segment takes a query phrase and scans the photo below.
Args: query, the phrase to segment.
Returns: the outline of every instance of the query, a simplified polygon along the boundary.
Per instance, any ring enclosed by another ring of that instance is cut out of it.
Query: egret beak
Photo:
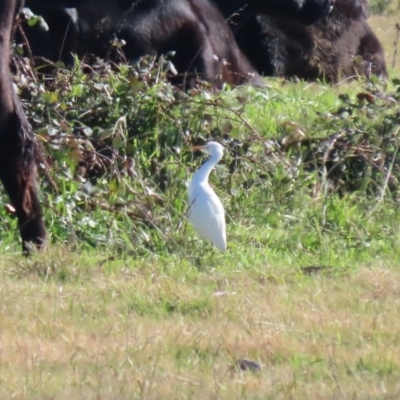
[[[202,145],[197,145],[199,146],[194,146],[189,150],[193,152],[193,151],[200,150],[200,151],[204,149],[206,146]]]

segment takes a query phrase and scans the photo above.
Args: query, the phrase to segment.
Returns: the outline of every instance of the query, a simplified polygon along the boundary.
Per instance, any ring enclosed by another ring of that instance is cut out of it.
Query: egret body
[[[227,246],[226,241],[226,232],[225,213],[224,208],[219,198],[209,184],[208,179],[210,173],[223,156],[223,146],[216,142],[210,142],[203,146],[195,146],[192,150],[200,150],[209,155],[210,159],[195,173],[190,183],[188,191],[189,197],[188,219],[201,237],[212,242],[219,250],[225,251]]]

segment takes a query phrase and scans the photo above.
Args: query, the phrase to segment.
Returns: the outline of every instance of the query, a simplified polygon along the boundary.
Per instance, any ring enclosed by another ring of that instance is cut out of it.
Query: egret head
[[[199,146],[195,146],[191,149],[194,150],[200,150],[205,153],[209,155],[211,157],[222,158],[223,154],[224,148],[220,143],[211,141],[212,142],[209,142],[204,145]]]

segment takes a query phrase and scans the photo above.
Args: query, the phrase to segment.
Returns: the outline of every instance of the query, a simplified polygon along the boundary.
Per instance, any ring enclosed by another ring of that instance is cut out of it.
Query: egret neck
[[[190,183],[189,187],[189,191],[192,195],[194,189],[198,186],[208,182],[208,179],[211,172],[221,159],[223,155],[224,154],[214,154],[211,158],[204,163],[201,167],[194,175]]]

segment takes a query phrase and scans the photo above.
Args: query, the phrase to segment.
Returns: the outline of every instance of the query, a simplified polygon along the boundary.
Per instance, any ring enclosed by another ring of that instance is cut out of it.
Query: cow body
[[[177,83],[186,82],[190,84],[198,78],[209,81],[215,86],[219,87],[225,82],[236,85],[248,82],[258,86],[264,83],[238,48],[230,28],[219,11],[207,0],[143,0],[139,1],[125,0],[116,1],[104,0],[93,0],[78,9],[80,28],[80,36],[78,53],[81,57],[89,51],[103,58],[107,58],[111,53],[110,43],[116,38],[123,40],[127,43],[122,49],[127,61],[134,61],[145,55],[159,55],[171,52],[176,53],[171,59],[179,75],[173,80]]]
[[[366,0],[337,0],[332,13],[309,26],[296,22],[288,22],[282,19],[260,15],[254,15],[245,22],[236,33],[236,38],[242,50],[261,74],[271,76],[296,77],[308,80],[323,78],[330,82],[336,82],[341,79],[357,75],[364,75],[368,77],[375,75],[386,77],[387,75],[383,49],[378,39],[366,21],[368,10]]]
[[[328,13],[334,0],[218,0],[214,2],[209,0],[92,0],[78,9],[80,32],[80,44],[78,52],[81,56],[86,53],[88,49],[101,57],[105,57],[110,54],[110,42],[115,38],[122,39],[127,44],[123,47],[124,55],[130,62],[146,54],[159,55],[173,51],[176,55],[171,59],[182,78],[189,82],[197,77],[207,80],[219,87],[224,81],[234,85],[249,82],[257,86],[264,85],[257,73],[238,48],[231,30],[225,20],[232,13],[237,13],[243,9],[244,19],[246,13],[257,11],[278,15],[297,20],[313,21]]]
[[[20,102],[13,89],[9,68],[10,56],[10,45],[15,17],[22,5],[20,0],[1,0],[0,5],[0,178],[11,200],[17,216],[24,251],[28,251],[30,242],[42,248],[45,240],[46,234],[36,186],[36,173],[35,164],[36,146],[31,127],[26,118]]]
[[[298,21],[306,24],[310,24],[316,21],[330,13],[336,0],[214,0],[215,3],[231,24],[234,30],[236,26],[241,25],[251,15],[255,13],[271,16],[283,18],[287,20]]]

